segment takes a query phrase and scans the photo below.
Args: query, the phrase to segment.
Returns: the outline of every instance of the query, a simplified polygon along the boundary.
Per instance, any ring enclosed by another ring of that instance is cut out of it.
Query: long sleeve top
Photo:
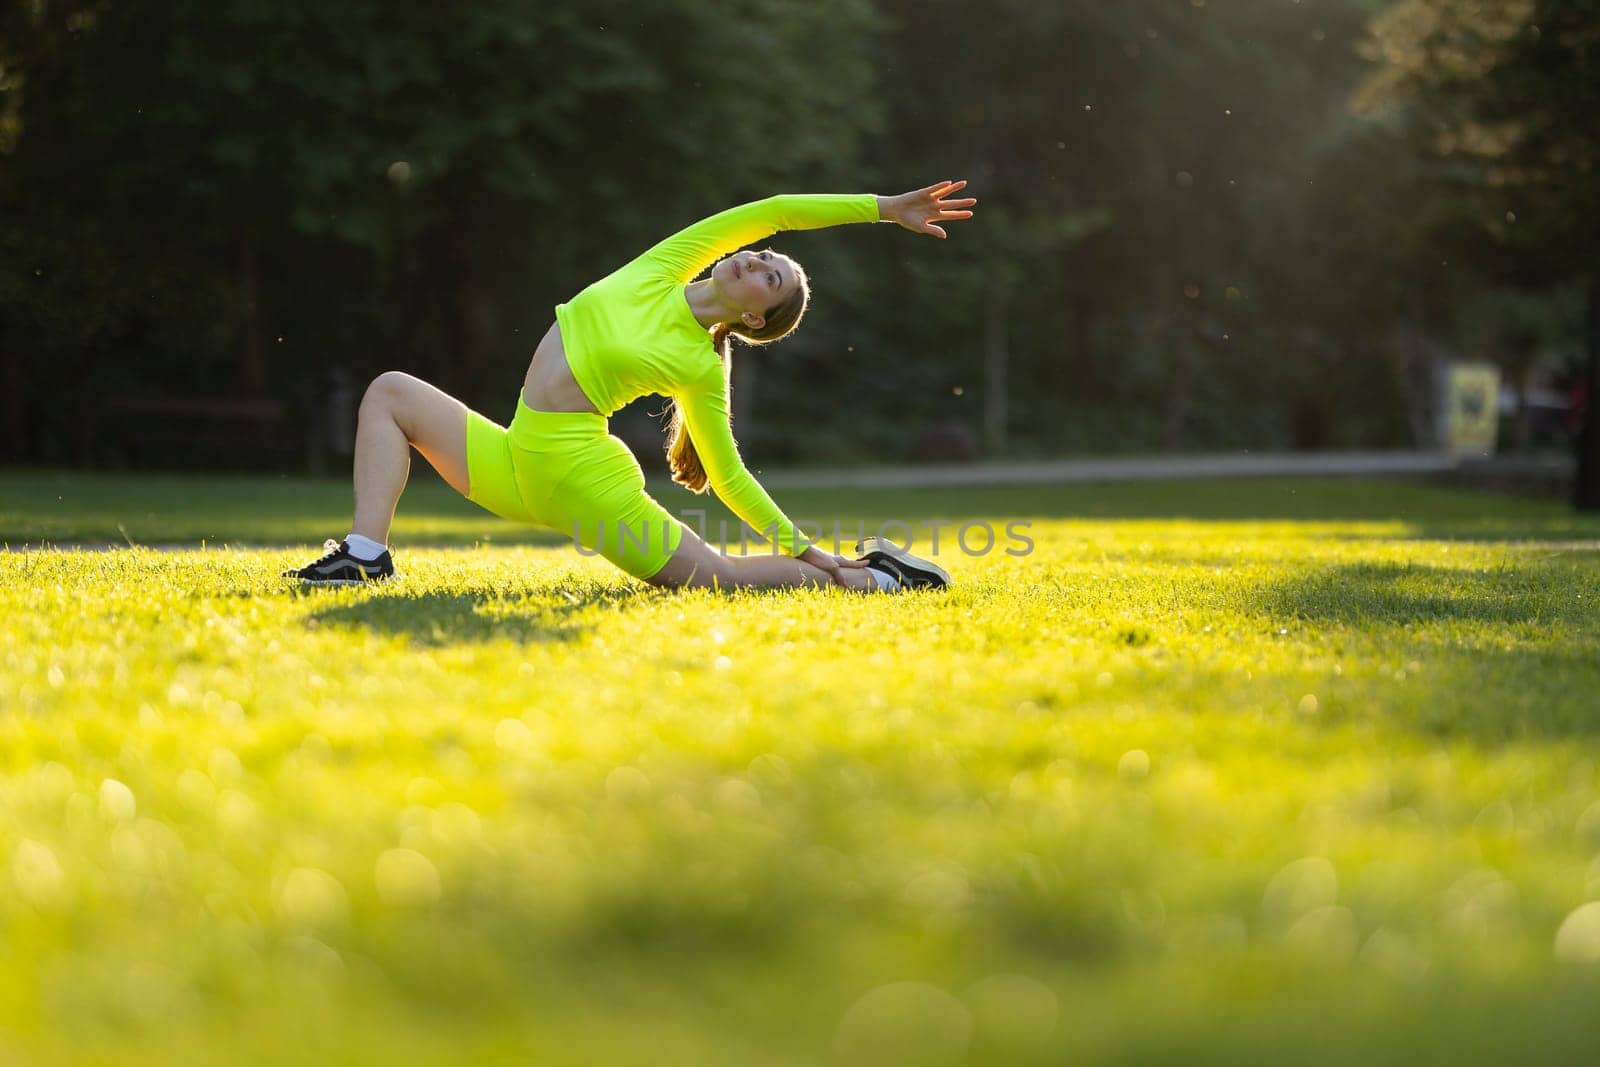
[[[782,550],[798,556],[809,544],[745,466],[730,427],[727,376],[706,328],[694,318],[684,287],[720,257],[781,230],[813,229],[848,223],[880,221],[875,195],[778,195],[728,209],[671,236],[555,309],[567,361],[579,387],[607,418],[624,405],[648,393],[669,396],[677,402],[712,489],[734,514],[759,533],[775,528]]]

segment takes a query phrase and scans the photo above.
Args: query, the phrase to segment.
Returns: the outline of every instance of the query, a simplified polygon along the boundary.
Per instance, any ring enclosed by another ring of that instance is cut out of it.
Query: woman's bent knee
[[[414,377],[404,372],[391,370],[381,373],[369,385],[363,396],[361,407],[391,407],[402,395],[409,384],[418,381]]]

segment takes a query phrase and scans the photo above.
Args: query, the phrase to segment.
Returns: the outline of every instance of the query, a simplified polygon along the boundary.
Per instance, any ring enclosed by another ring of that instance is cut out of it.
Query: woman
[[[284,575],[319,584],[359,584],[395,574],[386,539],[415,447],[452,487],[487,510],[506,518],[562,530],[636,577],[659,586],[787,586],[836,584],[863,592],[948,584],[944,570],[879,538],[860,543],[858,560],[837,556],[807,542],[744,466],[730,429],[730,336],[758,345],[774,341],[794,330],[810,298],[807,279],[797,262],[773,251],[735,251],[780,230],[811,229],[856,222],[891,221],[913,231],[945,238],[940,222],[970,218],[974,198],[947,199],[967,183],[946,181],[895,197],[860,195],[783,195],[729,209],[674,235],[556,309],[556,319],[534,353],[510,428],[503,428],[427,383],[398,371],[385,372],[372,383],[361,402],[354,454],[355,513],[351,535],[314,563]],[[752,529],[774,537],[784,555],[727,556],[714,550],[646,493],[642,469],[621,440],[609,434],[607,418],[624,404],[648,393],[668,395],[675,401],[667,449],[674,480],[699,493],[709,486]]]

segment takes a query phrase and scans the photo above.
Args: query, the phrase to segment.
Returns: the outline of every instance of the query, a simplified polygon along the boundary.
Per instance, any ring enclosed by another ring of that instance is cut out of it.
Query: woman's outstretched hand
[[[945,199],[965,187],[966,180],[940,182],[925,188],[890,197],[879,196],[878,203],[880,219],[895,222],[913,232],[931,234],[942,239],[947,237],[945,230],[937,223],[970,218],[974,213],[968,209],[977,202],[975,198]]]

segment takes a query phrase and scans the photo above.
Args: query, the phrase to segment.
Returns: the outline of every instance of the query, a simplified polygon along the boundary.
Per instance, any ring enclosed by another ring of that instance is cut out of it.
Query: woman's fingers
[[[966,180],[953,181],[945,180],[915,191],[912,195],[920,197],[929,197],[936,199],[954,192],[958,191],[967,184]]]

